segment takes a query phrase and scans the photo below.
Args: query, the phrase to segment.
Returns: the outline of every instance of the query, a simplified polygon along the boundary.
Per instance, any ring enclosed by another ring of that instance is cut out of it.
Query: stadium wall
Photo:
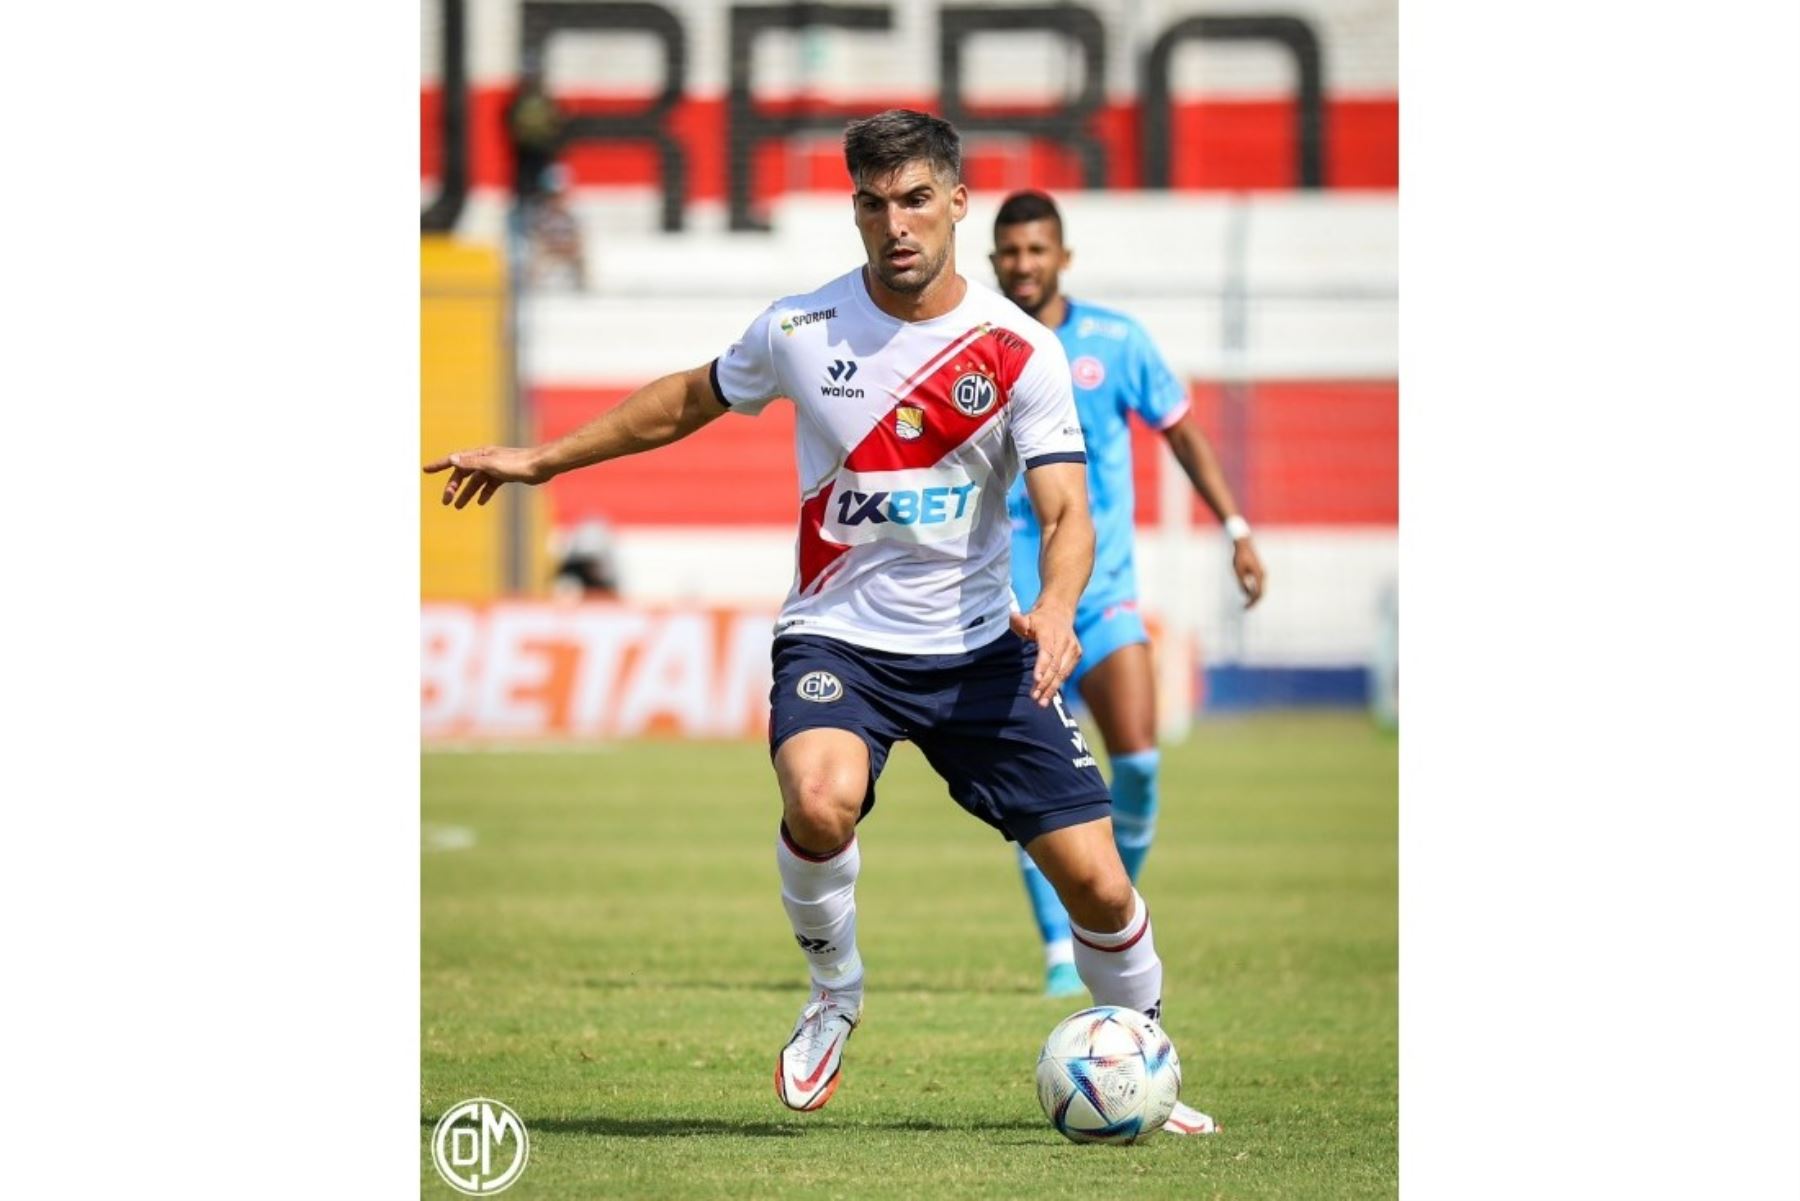
[[[1136,315],[1189,386],[1196,418],[1220,451],[1270,569],[1270,596],[1246,617],[1228,572],[1227,548],[1154,434],[1136,430],[1139,570],[1148,608],[1192,678],[1163,692],[1217,710],[1255,704],[1359,703],[1392,636],[1397,574],[1397,99],[1393,5],[1331,0],[1282,7],[1316,34],[1322,75],[1323,187],[1297,189],[1298,104],[1295,60],[1275,44],[1185,42],[1169,58],[1172,159],[1168,190],[1143,191],[1143,55],[1162,32],[1195,16],[1267,13],[1252,4],[1103,0],[1071,6],[1097,16],[1105,41],[1097,104],[1081,127],[1104,151],[1104,188],[1087,189],[1080,158],[1040,137],[987,131],[967,138],[973,206],[959,233],[960,269],[985,284],[992,212],[1006,190],[1032,185],[1057,191],[1076,258],[1067,291]],[[522,293],[517,318],[521,420],[541,438],[572,429],[648,378],[716,356],[773,296],[805,290],[853,265],[857,254],[833,114],[902,102],[943,112],[939,41],[946,8],[917,0],[882,5],[886,29],[770,31],[737,67],[756,112],[819,121],[748,149],[733,142],[728,6],[694,0],[658,4],[680,33],[681,77],[665,119],[688,172],[684,229],[662,229],[661,162],[646,144],[576,142],[563,155],[587,245],[588,291]],[[440,603],[471,595],[427,588],[425,731],[439,738],[752,734],[740,700],[755,688],[749,651],[791,580],[795,499],[791,411],[778,404],[757,420],[727,419],[677,447],[556,481],[543,493],[548,523],[563,533],[597,518],[613,527],[627,604],[607,616],[522,596],[499,605]],[[503,119],[527,48],[518,0],[468,3],[471,190],[456,228],[462,239],[502,245],[512,163]],[[565,111],[580,117],[639,108],[667,79],[667,47],[648,34],[558,34],[535,68]],[[1066,38],[1014,29],[965,40],[959,86],[985,111],[1044,112],[1083,92],[1088,74]],[[433,197],[442,163],[437,3],[424,4],[421,195]],[[751,170],[750,193],[766,233],[727,232],[733,155]],[[541,595],[542,569],[524,591]]]
[[[1187,17],[1278,13],[1300,18],[1313,27],[1327,51],[1324,66],[1328,91],[1352,95],[1394,97],[1398,82],[1397,5],[1369,0],[1205,0],[1082,0],[1062,6],[1092,12],[1107,35],[1102,77],[1108,96],[1123,96],[1137,90],[1142,55],[1163,30]],[[772,92],[901,93],[939,76],[938,41],[944,8],[937,0],[865,0],[857,6],[887,13],[886,29],[862,31],[815,26],[760,39],[754,47],[754,77]],[[1067,91],[1080,82],[1068,44],[1044,33],[1024,28],[1024,38],[978,35],[969,49],[979,99],[1033,99],[1049,84]],[[551,80],[595,79],[622,90],[648,92],[663,85],[666,73],[660,45],[646,34],[595,32],[549,46],[545,71]],[[1292,87],[1289,62],[1270,46],[1234,47],[1200,43],[1185,49],[1171,68],[1178,90],[1207,90],[1229,95],[1284,94]],[[657,0],[683,31],[685,80],[696,95],[723,95],[730,81],[730,0]],[[467,0],[467,74],[476,86],[503,84],[518,76],[524,6],[520,0]],[[440,0],[423,0],[421,7],[421,79],[427,87],[439,82],[444,8]],[[1032,7],[1014,2],[981,7]]]
[[[969,179],[978,188],[1136,188],[1159,183],[1146,156],[1146,122],[1167,118],[1167,185],[1178,190],[1279,189],[1303,183],[1305,63],[1316,67],[1320,186],[1391,191],[1398,182],[1397,51],[1395,6],[1356,0],[1302,0],[1272,8],[1238,1],[1202,5],[1189,0],[1093,0],[1047,7],[1006,3],[946,5],[920,0],[844,5],[730,5],[712,0],[662,0],[633,28],[546,29],[581,9],[627,8],[563,1],[471,0],[465,5],[469,183],[490,201],[510,185],[513,164],[505,113],[523,78],[538,79],[568,115],[578,120],[641,114],[665,147],[644,136],[598,140],[578,135],[560,156],[580,190],[645,193],[668,185],[671,163],[686,204],[704,228],[732,191],[735,174],[758,212],[778,195],[839,187],[843,175],[835,133],[844,116],[891,105],[967,111]],[[421,178],[429,195],[444,167],[443,0],[426,0],[421,9]],[[1217,39],[1191,22],[1272,21],[1301,46],[1263,35]],[[1157,84],[1167,92],[1167,111],[1145,109],[1153,47],[1174,31]],[[736,47],[732,30],[739,10],[766,24]],[[1010,12],[1050,13],[1061,32],[1007,19]],[[1100,176],[1091,177],[1073,142],[1090,141]],[[971,13],[997,27],[981,33],[955,32]],[[796,28],[769,27],[770,17],[808,22]],[[1042,122],[1057,113],[1072,115],[1047,133]],[[733,116],[733,88],[744,102]],[[1020,115],[1019,129],[999,127]]]

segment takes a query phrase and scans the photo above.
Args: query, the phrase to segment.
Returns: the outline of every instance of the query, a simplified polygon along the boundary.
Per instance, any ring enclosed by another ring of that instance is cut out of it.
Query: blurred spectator
[[[514,156],[515,173],[514,182],[516,196],[521,205],[528,205],[540,194],[545,182],[545,171],[553,165],[560,150],[567,120],[555,100],[535,81],[527,80],[507,107],[505,118]]]
[[[552,537],[552,553],[557,562],[551,592],[557,599],[570,601],[617,598],[619,587],[616,543],[610,528],[604,521],[590,520],[569,530],[556,532]]]
[[[529,252],[528,278],[533,285],[583,290],[586,282],[584,246],[579,221],[571,208],[567,168],[559,164],[545,169],[543,190],[527,209],[527,240]]]

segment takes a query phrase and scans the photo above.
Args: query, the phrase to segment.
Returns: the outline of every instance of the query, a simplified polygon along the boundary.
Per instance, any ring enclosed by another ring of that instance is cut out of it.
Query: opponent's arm
[[[1012,615],[1013,631],[1039,645],[1032,695],[1041,706],[1046,705],[1080,660],[1081,649],[1073,630],[1074,610],[1094,566],[1095,534],[1087,498],[1085,464],[1078,462],[1054,462],[1025,471],[1025,487],[1042,532],[1040,559],[1041,588],[1036,602],[1029,613]]]
[[[1204,435],[1188,416],[1163,431],[1171,450],[1196,492],[1229,531],[1235,518],[1239,524],[1243,521],[1215,453]],[[1245,608],[1254,605],[1263,595],[1266,573],[1245,524],[1242,534],[1233,540],[1233,570],[1246,597]]]
[[[547,444],[529,448],[485,447],[459,451],[423,466],[427,474],[450,470],[441,502],[462,509],[473,499],[484,506],[505,482],[540,484],[563,472],[663,446],[694,433],[727,411],[712,387],[710,364],[660,378],[634,391],[612,409],[574,431]]]

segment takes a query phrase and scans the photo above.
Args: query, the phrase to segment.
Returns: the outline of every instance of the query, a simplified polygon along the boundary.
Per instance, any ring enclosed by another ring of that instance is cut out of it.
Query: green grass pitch
[[[1363,1198],[1397,1193],[1397,745],[1354,714],[1205,722],[1185,745],[1165,748],[1160,835],[1141,879],[1165,967],[1165,1019],[1184,1064],[1183,1098],[1221,1120],[1224,1133],[1121,1148],[1067,1144],[1040,1114],[1032,1078],[1037,1049],[1055,1021],[1085,1003],[1041,998],[1041,955],[1009,846],[955,806],[916,750],[897,748],[863,833],[858,932],[869,975],[864,1021],[849,1045],[843,1083],[825,1111],[799,1116],[781,1107],[771,1086],[774,1059],[804,998],[805,972],[778,899],[772,849],[779,801],[760,745],[653,743],[560,752],[427,752],[423,758],[421,1177],[424,1197],[458,1196],[435,1176],[426,1144],[436,1116],[466,1097],[495,1097],[518,1110],[532,1137],[530,1164],[507,1198],[697,1197]]]

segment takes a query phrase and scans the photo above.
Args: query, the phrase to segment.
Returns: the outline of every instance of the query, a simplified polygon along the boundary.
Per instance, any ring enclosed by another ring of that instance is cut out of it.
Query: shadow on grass
[[[849,1124],[858,1127],[890,1131],[947,1132],[995,1132],[1048,1131],[1048,1125],[1043,1120],[947,1120],[941,1121],[919,1118],[882,1121],[855,1122]]]
[[[539,1119],[530,1123],[528,1128],[535,1134],[539,1131],[621,1138],[683,1138],[706,1137],[783,1138],[801,1137],[804,1132],[800,1127],[772,1122],[674,1118],[626,1118],[595,1116],[563,1119]]]
[[[921,1118],[834,1122],[829,1119],[787,1123],[709,1119],[592,1116],[572,1118],[534,1118],[526,1123],[531,1134],[552,1133],[622,1138],[657,1139],[711,1137],[780,1138],[806,1137],[809,1125],[817,1132],[841,1132],[860,1129],[921,1133],[966,1132],[1040,1132],[1045,1129],[1044,1122],[1027,1120],[943,1121]],[[430,1116],[420,1116],[421,1128],[434,1127],[436,1119]]]
[[[690,980],[647,976],[635,978],[584,978],[578,981],[579,987],[601,991],[625,991],[647,989],[675,989],[694,992],[767,992],[800,995],[805,992],[805,981],[796,979],[721,981],[715,978]],[[999,994],[1039,995],[1041,990],[1034,985],[1020,985],[1008,988],[981,982],[962,987],[923,981],[910,982],[883,980],[882,994],[917,994],[959,996],[988,996]]]
[[[534,1136],[544,1132],[623,1138],[682,1138],[707,1137],[794,1138],[804,1135],[802,1127],[771,1122],[676,1118],[623,1118],[592,1116],[573,1118],[531,1118],[526,1123],[528,1131]],[[434,1127],[436,1118],[421,1115],[421,1127]]]

